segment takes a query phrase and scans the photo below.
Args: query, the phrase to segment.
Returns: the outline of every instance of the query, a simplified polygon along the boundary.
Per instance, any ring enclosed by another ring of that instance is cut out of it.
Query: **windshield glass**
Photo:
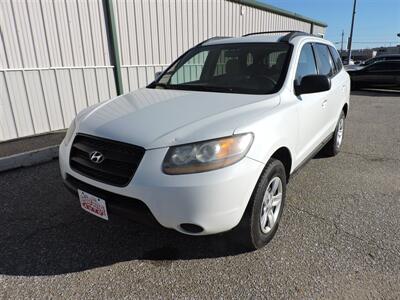
[[[190,90],[222,92],[257,94],[269,94],[277,92],[281,87],[285,78],[291,50],[291,46],[286,43],[254,43],[252,44],[224,44],[220,45],[195,47],[170,67],[166,73],[150,85],[149,88],[177,89]]]

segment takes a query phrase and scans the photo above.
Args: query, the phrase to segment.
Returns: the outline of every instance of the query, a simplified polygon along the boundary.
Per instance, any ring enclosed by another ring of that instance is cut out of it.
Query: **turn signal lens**
[[[171,147],[168,151],[164,160],[162,168],[164,173],[172,175],[196,173],[219,169],[233,164],[242,159],[247,153],[253,141],[253,133],[247,133],[224,138]]]

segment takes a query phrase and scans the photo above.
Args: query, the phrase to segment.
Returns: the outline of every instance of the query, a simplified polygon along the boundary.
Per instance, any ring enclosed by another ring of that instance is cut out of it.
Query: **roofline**
[[[227,0],[229,1],[256,8],[266,11],[274,13],[280,15],[292,18],[319,26],[320,26],[325,28],[329,26],[325,23],[318,20],[317,20],[303,16],[299,14],[289,11],[267,4],[260,2],[256,0]]]

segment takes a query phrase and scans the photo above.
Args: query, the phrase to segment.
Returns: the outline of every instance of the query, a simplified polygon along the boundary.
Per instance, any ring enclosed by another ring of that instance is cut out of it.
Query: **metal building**
[[[188,48],[212,36],[237,36],[251,32],[271,30],[299,30],[323,35],[327,24],[251,0],[236,1],[232,0],[0,0],[0,141],[62,129],[68,127],[73,117],[83,108],[115,96],[144,86],[153,80],[155,72],[163,69]]]

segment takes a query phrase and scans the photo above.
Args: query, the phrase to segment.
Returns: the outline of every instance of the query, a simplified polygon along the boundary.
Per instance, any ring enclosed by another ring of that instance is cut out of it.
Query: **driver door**
[[[308,157],[322,142],[324,138],[324,130],[326,121],[325,114],[325,105],[330,91],[306,94],[298,96],[299,125],[298,146],[297,144],[298,161],[300,162],[308,158]],[[301,51],[296,72],[296,77],[295,79],[299,84],[304,76],[318,74],[317,66],[313,48],[311,44],[307,43],[303,47]]]

